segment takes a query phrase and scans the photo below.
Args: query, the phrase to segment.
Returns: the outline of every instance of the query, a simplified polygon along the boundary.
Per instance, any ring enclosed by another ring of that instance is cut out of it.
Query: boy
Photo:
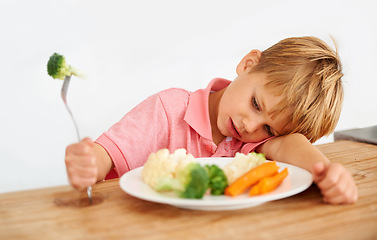
[[[332,132],[339,118],[343,96],[341,67],[337,54],[319,39],[312,37],[287,38],[264,51],[253,50],[244,57],[236,68],[237,77],[233,82],[218,78],[211,81],[207,88],[192,92],[181,89],[169,89],[153,95],[138,105],[94,142],[87,138],[67,147],[65,158],[69,180],[73,187],[82,189],[106,178],[119,177],[127,171],[143,165],[150,153],[166,147],[171,153],[178,148],[184,148],[196,157],[232,157],[237,152],[247,153],[253,151],[265,153],[266,158],[299,166],[312,172],[314,180],[322,192],[324,201],[333,204],[355,203],[358,196],[356,186],[350,173],[340,164],[332,163],[311,144],[319,138]]]

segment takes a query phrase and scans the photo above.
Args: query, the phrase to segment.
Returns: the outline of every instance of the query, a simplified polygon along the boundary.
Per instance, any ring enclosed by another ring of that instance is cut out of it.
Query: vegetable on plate
[[[155,189],[158,191],[170,191],[172,190],[176,192],[179,197],[185,198],[198,199],[202,198],[206,191],[208,187],[209,181],[209,177],[207,172],[199,163],[191,162],[185,166],[177,169],[175,178],[169,177],[164,177],[159,180],[157,184]]]
[[[283,181],[288,175],[288,170],[286,167],[285,169],[278,173],[270,177],[268,177],[264,178],[255,185],[250,189],[249,194],[251,196],[259,195],[260,194],[264,194],[269,192],[277,188]]]
[[[186,154],[186,149],[177,149],[174,153],[170,154],[168,149],[162,149],[154,153],[150,154],[143,168],[142,173],[143,181],[153,189],[159,192],[174,191],[179,197],[184,198],[199,199],[203,197],[210,188],[210,195],[221,195],[224,193],[224,189],[228,186],[227,178],[222,169],[215,165],[207,165],[203,166],[196,162],[192,154]]]
[[[263,178],[271,176],[277,173],[279,168],[276,164],[276,162],[274,161],[270,161],[262,164],[252,169],[237,179],[230,185],[225,189],[225,194],[229,196],[233,196],[233,197],[243,193],[249,187],[263,179]]]
[[[250,155],[238,154],[232,162],[225,166],[226,171],[215,164],[202,166],[200,163],[196,162],[192,154],[186,154],[186,149],[177,149],[174,153],[170,154],[168,149],[162,149],[154,153],[150,154],[143,168],[141,173],[143,181],[156,191],[161,192],[167,192],[171,191],[181,198],[200,199],[206,194],[216,195],[214,196],[225,195],[235,197],[245,192],[248,188],[252,187],[249,193],[250,196],[261,194],[274,190],[284,179],[288,174],[288,170],[284,169],[282,172],[278,173],[279,168],[275,161],[266,161],[264,155],[258,154],[259,155],[252,154]],[[242,168],[246,166],[254,166],[240,177],[239,177],[230,184],[227,173],[233,177],[243,171],[236,168]]]
[[[223,170],[216,165],[212,164],[214,165],[205,165],[205,169],[206,169],[209,176],[209,186],[211,195],[223,195],[226,187],[228,186],[227,176],[225,174]]]
[[[245,154],[237,152],[235,155],[234,159],[230,162],[223,168],[224,172],[227,177],[228,183],[229,185],[233,183],[234,181],[247,172],[251,169],[267,161],[264,154],[262,153],[251,152],[247,154]]]

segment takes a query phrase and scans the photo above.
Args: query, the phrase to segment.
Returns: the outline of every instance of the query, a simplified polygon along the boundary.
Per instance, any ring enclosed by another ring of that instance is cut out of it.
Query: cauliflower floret
[[[142,177],[144,182],[154,189],[156,186],[159,180],[163,178],[168,177],[174,178],[176,174],[177,169],[181,169],[185,167],[189,163],[193,161],[194,159],[193,155],[187,154],[185,149],[177,149],[174,153],[170,154],[168,149],[160,149],[155,153],[151,153],[147,161],[144,165],[142,172]]]
[[[179,172],[178,171],[185,168],[189,163],[194,162],[194,158],[195,159],[192,154],[186,154],[186,150],[184,149],[182,150],[185,150],[184,155],[180,153],[180,155],[176,156],[176,152],[181,149],[177,149],[173,155],[172,153],[172,157],[176,159],[178,161],[175,172]]]
[[[144,165],[142,172],[142,177],[144,182],[153,188],[155,187],[157,183],[159,178],[164,177],[172,177],[174,176],[175,168],[176,170],[177,161],[172,161],[169,157],[169,150],[167,149],[163,149],[159,150],[155,153],[151,153],[148,158],[145,164]]]
[[[242,153],[236,153],[234,160],[226,165],[223,170],[227,178],[228,182],[229,185],[235,181],[238,178],[247,172],[251,169],[265,162],[266,160],[264,154],[252,152],[246,155]]]

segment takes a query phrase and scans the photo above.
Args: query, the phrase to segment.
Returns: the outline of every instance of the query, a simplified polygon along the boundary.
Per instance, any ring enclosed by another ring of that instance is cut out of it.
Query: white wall
[[[0,5],[0,66],[1,70],[0,105],[0,192],[5,192],[67,184],[64,160],[65,146],[77,140],[73,126],[60,97],[62,81],[53,79],[47,75],[46,64],[50,55],[55,51],[64,54],[68,62],[86,72],[89,76],[85,81],[73,77],[68,94],[68,101],[77,119],[81,135],[95,138],[122,117],[124,113],[151,94],[168,87],[180,87],[192,90],[205,87],[213,77],[235,78],[235,65],[247,52],[255,48],[262,50],[286,37],[310,35],[320,37],[332,46],[330,34],[337,40],[345,74],[344,79],[346,95],[343,111],[337,130],[375,125],[377,117],[375,65],[377,53],[377,20],[374,1],[325,0],[225,1],[213,0],[170,1],[74,0],[1,0]],[[319,140],[320,143],[332,141],[332,136]]]

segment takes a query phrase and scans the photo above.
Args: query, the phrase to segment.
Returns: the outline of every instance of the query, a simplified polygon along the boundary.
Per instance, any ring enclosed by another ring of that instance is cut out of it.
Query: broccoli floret
[[[74,75],[78,77],[83,77],[83,75],[79,70],[74,68],[68,64],[67,64],[65,59],[64,56],[57,53],[53,53],[55,54],[51,55],[47,64],[47,71],[49,75],[55,79],[60,79],[64,80],[65,77],[68,76]]]
[[[224,191],[228,184],[227,178],[222,169],[220,168],[216,165],[206,165],[205,168],[207,170],[209,178],[209,187],[211,190],[211,195],[220,195],[224,194]]]
[[[186,198],[202,198],[208,187],[209,181],[209,177],[207,171],[198,163],[191,163],[187,165],[187,167],[177,173],[177,178],[183,183],[185,187],[184,191],[180,194],[181,197]]]
[[[158,182],[156,186],[156,191],[169,191],[173,190],[177,193],[179,197],[186,198],[195,199],[199,199],[203,197],[208,187],[209,181],[209,177],[207,171],[201,165],[197,163],[192,162],[188,164],[183,168],[179,169],[176,173],[176,178],[169,177],[161,178]]]

